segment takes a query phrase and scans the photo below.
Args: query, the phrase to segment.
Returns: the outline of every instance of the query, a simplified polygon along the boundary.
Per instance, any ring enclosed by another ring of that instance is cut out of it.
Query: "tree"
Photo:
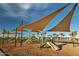
[[[56,40],[57,40],[59,35],[55,33],[53,33],[53,37],[54,35],[53,39]]]
[[[62,33],[60,33],[61,37],[66,36]]]
[[[37,35],[39,38],[40,40],[40,35],[39,37],[40,33],[40,30],[39,32],[38,30]]]
[[[76,38],[77,34],[77,31],[74,31],[70,33],[70,35],[73,39]]]
[[[60,39],[59,37],[60,41],[65,41],[64,38],[65,34],[64,36],[64,33],[60,33]]]
[[[55,33],[53,33],[53,36],[56,37],[58,35]]]
[[[52,35],[48,35],[49,39],[50,42],[52,39]]]
[[[77,31],[74,31],[70,33],[71,39],[73,43],[77,41],[77,39],[76,41]],[[73,45],[74,47],[74,44]]]
[[[45,41],[46,31],[44,32],[41,31],[40,33],[42,45]]]

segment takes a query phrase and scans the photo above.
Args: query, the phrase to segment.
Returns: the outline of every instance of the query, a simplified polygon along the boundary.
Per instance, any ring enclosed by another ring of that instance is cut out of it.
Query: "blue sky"
[[[24,25],[33,23],[33,22],[37,21],[43,17],[51,13],[65,5],[64,3],[25,3],[27,4],[21,3],[12,3],[14,4],[8,3],[10,4],[6,3],[2,3],[1,5],[0,3],[0,31],[1,33],[4,26],[10,31],[11,31],[18,26],[22,19],[24,20]],[[72,7],[73,9],[74,4],[71,4],[66,8],[59,14],[54,18],[55,19],[50,22],[49,23],[44,29],[44,30],[48,30],[52,28],[66,16],[71,9]],[[78,17],[79,13],[79,3],[76,9],[72,18],[70,29],[72,31],[78,31],[79,33],[79,15]],[[68,35],[68,33],[64,33],[67,35]]]

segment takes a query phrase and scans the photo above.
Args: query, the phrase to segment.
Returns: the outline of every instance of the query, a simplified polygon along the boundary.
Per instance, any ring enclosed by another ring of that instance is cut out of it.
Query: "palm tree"
[[[54,35],[53,39],[56,39],[54,40],[58,39],[58,35],[55,33],[53,33],[53,37]]]
[[[76,42],[77,31],[74,31],[70,33],[71,39],[73,43]],[[74,47],[74,44],[73,45]]]
[[[77,35],[77,31],[73,31],[73,33],[72,31],[70,35],[74,41],[74,39],[75,39]]]
[[[60,33],[60,39],[62,39],[65,35],[62,33]]]
[[[6,29],[6,28],[3,28],[3,33],[2,31],[3,37],[2,45],[3,43],[4,45],[5,34],[7,34],[7,39],[6,37],[7,41],[8,44],[9,35],[9,31],[7,30]]]
[[[49,41],[52,41],[52,35],[48,35],[48,37]]]
[[[53,33],[53,35],[55,38],[57,34],[55,33]]]
[[[46,31],[44,32],[41,31],[40,33],[41,39],[40,45],[41,43],[40,47],[44,47],[46,45],[45,34],[46,36]]]
[[[50,37],[52,37],[52,35],[47,35]]]
[[[61,37],[66,36],[62,33],[60,33]]]
[[[43,40],[45,43],[46,39],[45,39],[47,31],[44,31],[43,34]]]
[[[39,38],[40,39],[39,35],[40,33],[38,30],[37,35]]]
[[[56,38],[57,37],[60,35],[56,34]]]

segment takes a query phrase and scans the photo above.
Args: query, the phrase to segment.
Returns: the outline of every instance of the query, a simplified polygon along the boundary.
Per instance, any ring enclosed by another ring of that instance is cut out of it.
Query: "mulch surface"
[[[77,50],[76,50],[77,52],[75,52],[75,48],[72,47],[72,45],[67,45],[63,47],[63,49],[59,51],[54,51],[49,47],[48,48],[39,48],[39,44],[29,43],[26,42],[26,43],[23,43],[22,47],[21,47],[19,42],[17,43],[17,46],[15,47],[14,42],[5,43],[3,44],[2,48],[5,51],[6,55],[8,53],[9,55],[12,55],[12,56],[71,56],[74,55],[74,53],[75,53],[75,55],[79,55],[78,51],[79,52],[79,48],[76,48]],[[0,45],[1,45],[1,42],[0,42]],[[71,53],[73,51],[74,53]],[[70,51],[72,51],[70,52]]]

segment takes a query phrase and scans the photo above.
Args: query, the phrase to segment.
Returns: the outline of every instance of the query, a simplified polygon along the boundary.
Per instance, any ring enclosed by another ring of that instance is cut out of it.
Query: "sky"
[[[10,31],[11,31],[19,25],[22,20],[24,21],[24,25],[23,23],[24,26],[28,24],[30,24],[36,21],[37,21],[45,16],[50,15],[48,14],[52,13],[58,9],[64,6],[66,4],[64,3],[0,3],[0,33],[1,33],[3,28],[5,27]],[[72,3],[67,7],[60,13],[54,18],[55,19],[50,22],[49,23],[44,29],[44,31],[46,31],[52,28],[64,18],[68,13],[71,9],[72,7],[73,9],[74,4]],[[70,30],[71,32],[74,31],[78,31],[79,33],[79,5],[78,3],[76,10],[74,12],[71,22],[70,26]],[[66,32],[65,31],[65,35],[68,35],[70,33]],[[50,34],[50,32],[47,33]],[[79,37],[79,34],[78,35]]]

